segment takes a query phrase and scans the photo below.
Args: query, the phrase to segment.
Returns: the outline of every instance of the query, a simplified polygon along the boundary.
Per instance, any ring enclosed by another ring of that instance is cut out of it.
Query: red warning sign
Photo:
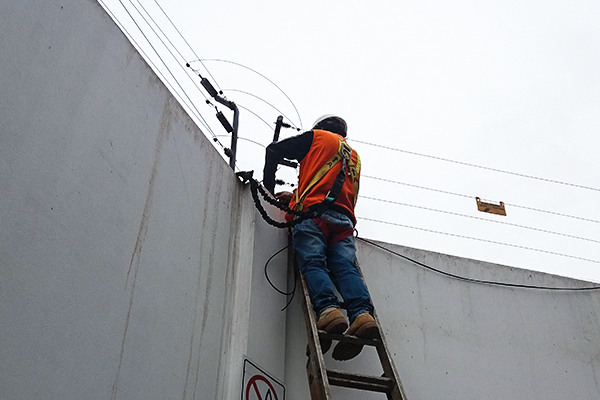
[[[246,359],[244,362],[244,375],[242,391],[242,400],[285,400],[285,390],[284,386],[270,375],[261,369],[250,361]]]
[[[255,375],[250,378],[246,386],[245,400],[279,400],[276,392],[273,386],[267,378],[261,375]]]

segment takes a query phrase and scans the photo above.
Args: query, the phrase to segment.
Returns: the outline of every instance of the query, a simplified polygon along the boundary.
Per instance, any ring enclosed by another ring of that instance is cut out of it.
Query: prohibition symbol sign
[[[285,386],[270,374],[248,359],[246,358],[243,365],[243,374],[240,396],[241,400],[285,400]]]
[[[248,381],[245,391],[245,400],[278,400],[278,397],[274,387],[268,379],[261,375],[253,375]]]

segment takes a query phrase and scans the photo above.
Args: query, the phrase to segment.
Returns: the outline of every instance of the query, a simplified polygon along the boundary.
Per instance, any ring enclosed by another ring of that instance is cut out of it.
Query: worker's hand
[[[293,193],[285,191],[281,192],[279,192],[274,195],[275,199],[276,199],[281,202],[287,204],[289,204],[292,198],[293,194]]]

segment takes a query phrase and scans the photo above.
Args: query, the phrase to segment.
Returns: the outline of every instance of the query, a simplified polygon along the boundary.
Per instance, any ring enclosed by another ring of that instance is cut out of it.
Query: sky
[[[207,93],[200,87],[199,73],[240,107],[237,170],[255,170],[255,177],[262,177],[265,146],[272,142],[274,123],[278,115],[305,132],[320,115],[334,113],[347,120],[349,144],[360,153],[362,164],[361,190],[356,210],[358,236],[431,251],[596,282],[600,282],[600,168],[597,158],[600,142],[600,3],[596,1],[366,1],[260,1],[100,0],[204,132],[228,148],[231,140],[216,118],[215,104],[232,122],[232,112],[216,102],[206,104]],[[506,217],[477,211],[476,197],[493,204],[505,203]],[[288,183],[295,182],[296,171],[282,166],[277,176]],[[299,133],[292,129],[283,129],[281,139]]]

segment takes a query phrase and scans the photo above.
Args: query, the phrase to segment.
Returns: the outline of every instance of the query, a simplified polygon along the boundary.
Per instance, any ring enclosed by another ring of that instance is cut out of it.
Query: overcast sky
[[[273,123],[281,112],[290,123],[307,130],[321,114],[336,113],[347,120],[349,143],[362,157],[361,197],[357,205],[359,236],[437,252],[600,282],[600,111],[600,1],[385,1],[371,2],[345,1],[226,1],[102,0],[152,63],[208,137],[216,134],[226,147],[230,140],[216,119],[214,106],[207,105],[197,77],[183,65],[187,62],[241,107],[237,168],[262,174],[264,148],[273,138]],[[492,203],[506,203],[507,217],[478,212],[475,196]],[[162,39],[170,48],[171,54],[136,10],[152,24],[147,12],[165,34]],[[291,183],[296,173],[284,166],[278,176]],[[189,43],[190,49],[159,8],[159,4]],[[282,131],[282,139],[296,133],[290,129]],[[219,104],[219,108],[231,119],[231,112]]]

